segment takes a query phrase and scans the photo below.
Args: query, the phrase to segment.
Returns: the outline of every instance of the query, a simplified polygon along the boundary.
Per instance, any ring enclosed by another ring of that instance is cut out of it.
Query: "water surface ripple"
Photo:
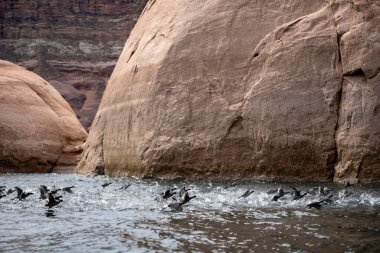
[[[320,198],[316,195],[307,195],[303,199],[295,201],[288,195],[276,202],[271,202],[272,195],[268,195],[267,191],[282,186],[286,192],[290,185],[263,182],[239,183],[234,187],[226,183],[138,180],[132,178],[110,179],[101,176],[93,178],[74,174],[61,175],[51,174],[1,174],[0,185],[5,185],[9,188],[16,186],[35,193],[23,201],[14,200],[15,194],[0,198],[0,252],[199,252],[380,252],[380,186],[370,185],[352,187],[353,195],[340,199],[337,192],[344,187],[330,184],[322,185],[333,189],[333,204],[324,206],[321,210],[309,209],[305,205]],[[158,202],[154,198],[169,186],[180,188],[183,184],[191,188],[190,195],[198,196],[183,207],[183,211],[173,212],[167,205],[173,200]],[[63,202],[50,210],[45,206],[45,201],[39,199],[38,187],[42,185],[61,187],[75,185],[73,194],[63,193]],[[299,184],[295,186],[303,190],[318,186],[315,184]],[[256,191],[247,198],[239,198],[248,188]],[[128,183],[132,185],[127,190],[119,190],[120,186]],[[100,187],[104,182],[113,182],[108,187]]]

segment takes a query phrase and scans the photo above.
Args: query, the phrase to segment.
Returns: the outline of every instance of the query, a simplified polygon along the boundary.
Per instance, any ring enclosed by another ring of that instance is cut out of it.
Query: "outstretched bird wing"
[[[22,193],[23,193],[23,190],[20,188],[16,186],[13,188],[16,190],[17,194],[17,198],[20,198]]]

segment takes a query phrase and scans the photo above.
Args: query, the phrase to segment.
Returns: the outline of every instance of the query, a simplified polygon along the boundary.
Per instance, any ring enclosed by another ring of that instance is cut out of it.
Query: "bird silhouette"
[[[293,190],[292,195],[293,193],[293,200],[297,200],[302,198],[308,193],[301,194],[301,191],[296,188],[292,186],[290,186]]]
[[[8,195],[12,194],[12,193],[16,191],[13,189],[8,189],[7,194]]]
[[[315,201],[310,203],[306,206],[310,209],[313,208],[315,208],[319,210],[323,207],[322,206],[323,201]]]
[[[163,200],[164,199],[167,199],[174,195],[175,194],[177,193],[173,190],[176,190],[176,188],[174,188],[168,187],[162,195]]]
[[[321,196],[328,196],[326,195],[330,194],[331,190],[326,187],[323,187],[319,186],[318,189],[318,194]]]
[[[188,192],[185,192],[184,195],[181,196],[181,203],[182,205],[189,202],[191,199],[196,198],[196,196],[192,196],[190,197]]]
[[[243,193],[240,197],[241,198],[245,198],[251,195],[254,191],[253,189],[252,191],[248,189],[248,190]]]
[[[60,199],[62,196],[55,197],[54,198],[53,193],[49,192],[47,194],[47,200],[48,200],[46,204],[44,205],[46,206],[50,208],[51,208],[57,205],[63,201],[64,200]]]
[[[103,188],[103,189],[108,186],[112,184],[111,182],[106,182],[101,185]]]
[[[188,191],[191,189],[186,189],[186,187],[184,186],[180,189],[179,196],[181,197]]]
[[[271,201],[275,201],[276,202],[281,198],[287,194],[291,192],[284,192],[282,188],[280,187],[279,189],[278,187],[277,194],[272,197]]]
[[[12,193],[16,191],[13,189],[11,189],[11,188],[6,191],[6,186],[0,186],[0,195],[4,195],[3,197]]]
[[[132,184],[124,184],[123,186],[118,189],[120,190],[124,190],[128,189],[131,185]]]
[[[327,204],[331,204],[333,202],[332,199],[333,195],[330,195],[330,196],[319,201],[314,201],[308,204],[307,206],[309,209],[312,208],[321,209],[324,203]]]
[[[29,196],[33,194],[32,192],[26,192],[24,191],[20,188],[16,186],[13,188],[15,189],[17,193],[17,197],[15,198],[18,198],[20,200],[24,200]]]
[[[73,193],[72,188],[75,188],[75,186],[69,186],[71,187],[66,187],[62,188],[62,191],[70,193]]]

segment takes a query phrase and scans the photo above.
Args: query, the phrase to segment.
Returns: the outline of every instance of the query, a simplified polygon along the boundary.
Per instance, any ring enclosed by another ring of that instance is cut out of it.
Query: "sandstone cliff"
[[[37,0],[31,1],[25,0],[0,1],[0,58],[14,62],[40,75],[51,83],[71,105],[85,127],[89,127],[95,115],[107,82],[131,30],[145,5],[147,0],[92,0],[85,1],[71,0]]]
[[[82,150],[80,145],[85,141],[87,134],[76,117],[75,114],[69,105],[55,89],[46,81],[37,75],[18,66],[6,61],[0,61],[0,172],[44,172],[68,170],[72,171],[79,159],[78,157]]]
[[[325,181],[334,179],[367,182],[380,180],[379,158],[380,130],[379,104],[380,78],[378,74],[380,67],[380,5],[378,1],[355,0],[308,1],[300,0],[251,1],[247,0],[183,1],[150,0],[128,40],[110,79],[90,133],[77,171],[84,173],[94,171],[114,176],[123,175],[166,178],[180,177],[191,178],[254,178],[288,180],[314,180]]]

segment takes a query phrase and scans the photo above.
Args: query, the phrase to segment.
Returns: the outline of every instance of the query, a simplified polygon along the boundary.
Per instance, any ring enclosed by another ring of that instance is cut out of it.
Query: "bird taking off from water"
[[[123,186],[118,189],[120,190],[124,190],[128,189],[131,185],[132,184],[124,184]]]
[[[192,199],[196,197],[197,196],[192,196],[190,197],[188,192],[185,192],[184,195],[181,196],[181,203],[183,204],[187,203]]]
[[[49,192],[47,194],[47,204],[46,202],[45,206],[51,208],[57,205],[63,201],[64,200],[60,199],[62,196],[55,197],[54,198],[53,193]]]
[[[106,182],[101,185],[103,188],[103,189],[108,186],[112,184],[111,182]]]
[[[276,201],[276,202],[281,198],[287,194],[291,192],[284,192],[282,188],[280,187],[279,189],[278,187],[277,194],[272,197],[271,201]]]
[[[17,197],[19,200],[23,200],[27,198],[29,196],[33,194],[32,192],[26,192],[24,191],[20,188],[16,186],[16,187],[13,188],[15,189],[17,193]]]
[[[249,190],[249,189],[243,193],[240,197],[241,198],[245,198],[251,195],[254,191],[255,190]]]
[[[176,188],[174,188],[168,187],[162,195],[163,200],[164,199],[167,199],[174,195],[175,194],[177,193],[173,190],[176,190]]]
[[[71,187],[66,187],[62,188],[62,191],[70,193],[73,193],[72,189],[76,187],[74,186],[69,186]]]
[[[296,188],[292,186],[290,186],[293,190],[292,194],[293,196],[293,200],[297,200],[302,198],[308,193],[301,194],[301,191]]]

